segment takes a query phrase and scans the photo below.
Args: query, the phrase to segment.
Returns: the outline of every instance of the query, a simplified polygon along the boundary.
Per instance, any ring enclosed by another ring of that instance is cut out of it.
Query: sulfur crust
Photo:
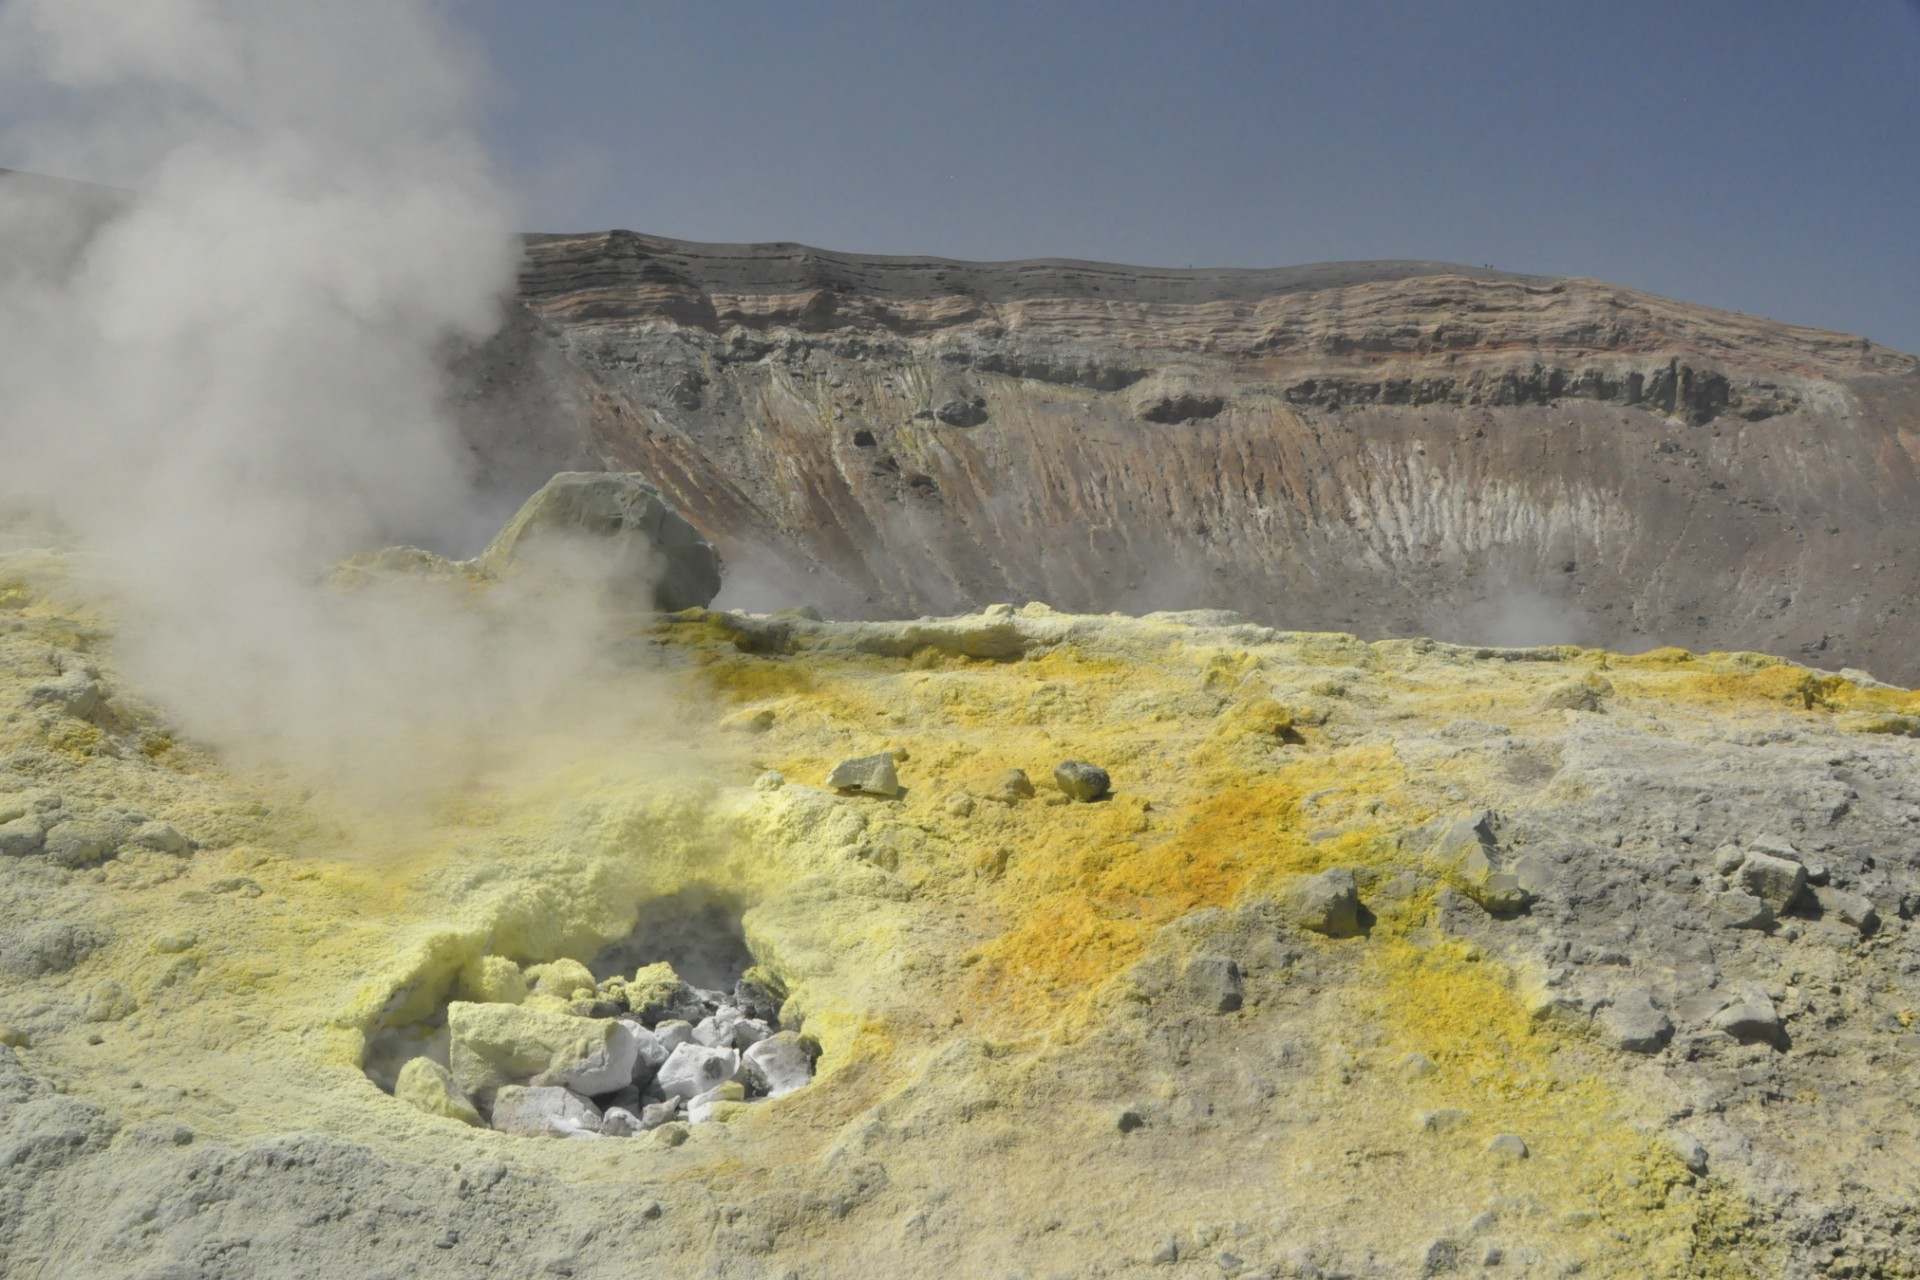
[[[1324,1116],[1269,1143],[1245,1132],[1248,1181],[1295,1179],[1298,1207],[1348,1214],[1360,1233],[1395,1229],[1350,1207],[1523,1194],[1540,1207],[1532,1230],[1591,1275],[1766,1275],[1772,1264],[1739,1187],[1711,1179],[1692,1197],[1668,1194],[1690,1178],[1649,1135],[1654,1116],[1611,1058],[1527,1014],[1528,974],[1432,931],[1432,893],[1446,879],[1419,833],[1499,788],[1470,761],[1405,760],[1404,730],[1468,714],[1551,731],[1565,713],[1538,709],[1542,692],[1573,673],[1604,670],[1623,714],[1784,718],[1920,710],[1916,697],[1743,655],[1565,653],[1541,662],[1483,658],[1443,646],[1200,626],[1173,619],[1065,619],[1038,610],[1034,623],[1072,634],[1008,662],[966,658],[933,646],[901,658],[834,649],[775,656],[742,654],[709,615],[682,617],[657,631],[679,674],[610,693],[659,699],[658,737],[568,752],[564,727],[529,755],[539,766],[474,780],[403,815],[303,793],[295,780],[227,768],[130,702],[123,751],[100,726],[17,718],[0,729],[7,750],[47,750],[66,763],[69,794],[118,797],[199,836],[208,847],[188,861],[141,854],[83,874],[71,900],[113,932],[114,941],[64,980],[63,998],[110,980],[136,993],[138,1012],[105,1028],[114,1061],[141,1054],[146,1088],[130,1094],[76,1030],[43,1036],[27,1058],[140,1120],[182,1121],[224,1140],[317,1127],[388,1151],[506,1159],[564,1183],[623,1177],[691,1180],[741,1196],[815,1166],[855,1118],[917,1106],[928,1061],[958,1041],[993,1047],[979,1079],[1037,1070],[1127,1022],[1130,977],[1145,961],[1182,959],[1181,920],[1235,909],[1326,867],[1354,867],[1369,888],[1406,873],[1425,887],[1384,909],[1369,939],[1307,939],[1338,979],[1320,1034],[1351,1049]],[[700,1139],[666,1157],[649,1144],[531,1144],[433,1119],[387,1098],[360,1072],[371,1036],[433,1021],[464,968],[491,954],[525,964],[593,952],[625,933],[640,902],[690,889],[739,905],[754,954],[781,975],[825,1052],[816,1088],[726,1117],[747,1146]],[[62,605],[40,566],[0,583],[0,605],[34,645],[106,654],[99,615]],[[817,787],[838,758],[895,749],[908,793],[897,805],[831,796]],[[1051,765],[1068,757],[1100,761],[1116,778],[1116,798],[1100,805],[1048,804]],[[1466,1139],[1438,1148],[1414,1140],[1407,1111],[1447,1107],[1473,1112]],[[1526,1132],[1532,1158],[1507,1170],[1474,1157],[1494,1131]],[[764,733],[684,732],[742,707],[773,713]],[[992,778],[1024,768],[1041,796],[1009,806],[987,796]],[[156,954],[153,940],[187,930],[199,939],[183,953]],[[29,995],[0,985],[0,1015],[15,1021]],[[1397,1067],[1411,1053],[1432,1061],[1432,1072],[1409,1081]],[[39,676],[10,665],[0,679],[19,687]]]

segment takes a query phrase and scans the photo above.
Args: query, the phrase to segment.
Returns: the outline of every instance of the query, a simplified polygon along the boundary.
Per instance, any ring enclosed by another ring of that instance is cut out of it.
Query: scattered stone
[[[1796,901],[1807,888],[1806,868],[1799,862],[1757,851],[1750,852],[1737,872],[1738,883],[1749,893],[1762,900],[1775,915],[1782,913]]]
[[[1180,1254],[1180,1246],[1177,1238],[1169,1237],[1156,1250],[1151,1258],[1151,1262],[1156,1265],[1171,1265],[1178,1261]]]
[[[1688,1170],[1696,1175],[1705,1175],[1708,1168],[1708,1154],[1705,1148],[1689,1134],[1673,1130],[1666,1135],[1665,1140],[1668,1149]]]
[[[1431,1241],[1422,1254],[1422,1276],[1431,1276],[1456,1271],[1462,1258],[1459,1246],[1453,1241],[1445,1239]]]
[[[642,1131],[650,1131],[679,1118],[683,1107],[683,1100],[679,1098],[669,1098],[664,1100],[647,1104],[640,1109],[639,1116],[639,1126]]]
[[[630,1087],[645,1088],[651,1083],[671,1052],[658,1033],[647,1029],[632,1019],[622,1019],[621,1022],[633,1039],[636,1051]]]
[[[655,1082],[664,1096],[691,1099],[734,1078],[740,1066],[740,1053],[729,1048],[716,1048],[688,1042],[674,1049],[658,1072]]]
[[[1146,1117],[1138,1108],[1128,1107],[1121,1110],[1116,1119],[1116,1126],[1119,1132],[1123,1134],[1130,1133],[1144,1127],[1146,1123]]]
[[[742,1051],[768,1038],[774,1033],[773,1027],[763,1020],[744,1017],[735,1022],[732,1047]]]
[[[529,1081],[538,1086],[564,1086],[590,1095],[609,1093],[630,1083],[641,1046],[629,1025],[612,1019],[595,1020],[523,1005],[487,1004],[457,1001],[448,1005],[449,1063],[453,1078],[464,1093],[484,1107],[501,1086]]]
[[[1419,1128],[1424,1132],[1434,1133],[1452,1131],[1465,1123],[1468,1118],[1466,1111],[1450,1108],[1417,1112],[1416,1118]]]
[[[1772,1000],[1765,991],[1755,987],[1749,987],[1721,1007],[1710,1019],[1710,1025],[1744,1043],[1763,1042],[1778,1046],[1784,1034],[1783,1024]]]
[[[740,1103],[745,1101],[746,1095],[745,1087],[741,1082],[730,1080],[714,1087],[688,1100],[686,1108],[688,1121],[697,1124],[715,1118],[716,1110],[721,1103]]]
[[[897,777],[894,758],[891,753],[880,753],[846,760],[834,767],[827,784],[843,794],[862,794],[888,799],[898,798],[903,793]]]
[[[600,1131],[606,1137],[634,1137],[645,1131],[645,1127],[640,1116],[631,1111],[619,1106],[609,1106],[603,1112]]]
[[[655,1145],[670,1148],[677,1147],[685,1143],[690,1135],[690,1130],[685,1123],[676,1121],[662,1124],[652,1131],[651,1135]]]
[[[944,424],[960,427],[972,427],[985,422],[988,418],[985,399],[976,395],[970,398],[953,398],[941,404],[934,412],[934,417]]]
[[[692,1038],[695,1043],[712,1048],[734,1047],[735,1028],[744,1018],[744,1014],[729,1005],[702,1019],[693,1029]]]
[[[1712,856],[1712,863],[1716,873],[1725,876],[1732,876],[1746,859],[1746,851],[1736,845],[1729,843],[1720,846],[1715,849]]]
[[[1709,915],[1711,924],[1717,928],[1767,930],[1776,923],[1774,911],[1763,900],[1752,894],[1736,890],[1715,894],[1712,900]]]
[[[0,1046],[18,1049],[31,1047],[31,1037],[26,1031],[6,1024],[0,1024]]]
[[[756,965],[735,981],[732,1000],[748,1017],[772,1024],[778,1022],[780,1009],[786,998],[785,986],[774,975]]]
[[[1618,996],[1600,1012],[1596,1020],[1608,1039],[1616,1048],[1639,1053],[1655,1053],[1665,1046],[1674,1031],[1669,1018],[1653,1005],[1650,993],[1637,987]]]
[[[683,1019],[674,1019],[661,1022],[652,1028],[655,1037],[668,1055],[683,1044],[693,1043],[693,1024]]]
[[[1488,1144],[1488,1153],[1510,1160],[1519,1160],[1529,1158],[1529,1149],[1523,1138],[1513,1134],[1501,1134],[1494,1137]]]
[[[988,798],[1010,805],[1032,797],[1036,794],[1034,786],[1024,771],[1018,768],[1012,768],[1001,774],[988,794]]]
[[[1813,892],[1823,917],[1830,917],[1850,926],[1863,935],[1872,934],[1879,927],[1880,919],[1873,903],[1866,897],[1857,893],[1825,887],[1816,887]]]
[[[752,1045],[744,1052],[741,1073],[746,1082],[756,1093],[771,1097],[783,1096],[805,1086],[811,1081],[816,1056],[811,1042],[796,1032],[782,1031]]]
[[[1229,957],[1215,954],[1200,954],[1190,959],[1185,966],[1183,976],[1185,986],[1196,1003],[1210,1012],[1227,1013],[1241,1009],[1243,1000],[1243,978],[1237,963]]]
[[[401,1068],[394,1089],[394,1096],[428,1114],[458,1121],[471,1126],[483,1126],[484,1122],[477,1110],[455,1083],[449,1069],[424,1056],[410,1059]]]
[[[1350,937],[1359,934],[1362,928],[1361,909],[1354,873],[1350,869],[1336,868],[1294,881],[1283,895],[1282,904],[1290,921],[1298,927],[1330,937]]]
[[[1066,760],[1055,766],[1053,775],[1057,788],[1070,799],[1082,802],[1095,802],[1110,795],[1111,782],[1108,773],[1100,767],[1078,760]]]
[[[29,701],[36,705],[52,705],[74,717],[85,720],[91,719],[100,708],[105,697],[98,680],[83,670],[73,669],[52,680],[36,684],[29,691]]]
[[[971,816],[975,808],[975,803],[972,797],[962,792],[956,792],[946,797],[942,807],[950,816],[963,819]]]
[[[602,1115],[589,1099],[571,1090],[558,1086],[528,1087],[508,1085],[497,1090],[492,1109],[492,1125],[496,1130],[522,1136],[570,1137],[599,1132]]]

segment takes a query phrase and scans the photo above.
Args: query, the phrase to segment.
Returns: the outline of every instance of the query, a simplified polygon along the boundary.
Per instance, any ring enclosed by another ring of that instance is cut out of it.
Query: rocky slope
[[[1159,270],[1062,261],[985,264],[830,253],[793,245],[703,245],[619,232],[530,238],[518,306],[500,339],[459,359],[466,430],[500,516],[556,470],[592,465],[647,472],[729,557],[734,601],[754,606],[812,603],[843,617],[906,616],[1032,598],[1079,610],[1225,606],[1277,625],[1457,639],[1757,648],[1920,679],[1907,610],[1920,581],[1920,361],[1859,339],[1695,307],[1590,280],[1537,278],[1424,262],[1334,264],[1278,270]]]
[[[63,556],[23,549],[0,558],[0,1264],[7,1277],[669,1276],[1870,1276],[1914,1277],[1920,1133],[1908,1083],[1920,1058],[1920,698],[1751,655],[1488,649],[1277,631],[1220,613],[1086,618],[1035,606],[911,623],[833,623],[699,611],[635,622],[597,696],[633,715],[622,733],[587,738],[573,718],[508,745],[496,769],[384,808],[239,767],[184,739],[114,671],[114,619],[74,591]],[[396,1061],[445,1052],[452,1010],[596,1023],[545,989],[557,974],[636,983],[663,959],[706,986],[747,965],[786,993],[777,1019],[819,1045],[818,1078],[794,1092],[634,1136],[568,1141],[498,1132],[413,1087],[391,1097]],[[838,761],[890,751],[904,790],[887,799],[824,786]],[[1105,768],[1113,794],[1079,804],[1049,783],[1070,757]]]

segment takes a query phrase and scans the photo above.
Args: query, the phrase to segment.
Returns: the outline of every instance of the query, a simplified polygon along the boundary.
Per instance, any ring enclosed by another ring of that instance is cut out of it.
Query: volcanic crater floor
[[[897,624],[692,612],[634,621],[630,667],[603,695],[634,710],[629,733],[577,740],[561,722],[470,776],[394,807],[223,758],[186,738],[116,674],[112,618],[66,590],[58,557],[13,553],[0,570],[0,1273],[25,1277],[628,1275],[1410,1276],[1920,1275],[1920,1122],[1908,1082],[1920,1065],[1920,698],[1857,673],[1825,674],[1757,655],[1490,649],[1279,631],[1221,613],[1078,617],[1036,605]],[[496,1003],[566,1010],[582,991],[541,991],[541,976],[573,961],[597,984],[667,958],[697,987],[756,973],[779,995],[778,1021],[818,1053],[806,1087],[617,1140],[563,1141],[504,1134],[394,1097],[398,1066],[444,1027],[492,959],[531,980]],[[899,795],[844,794],[824,784],[843,759],[891,757]],[[1066,759],[1106,769],[1112,795],[1083,804],[1051,784]]]

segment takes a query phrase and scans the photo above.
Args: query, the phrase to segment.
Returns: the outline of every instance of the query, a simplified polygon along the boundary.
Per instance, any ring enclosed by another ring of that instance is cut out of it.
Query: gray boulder
[[[1667,1043],[1673,1032],[1673,1025],[1667,1016],[1653,1005],[1650,994],[1645,989],[1633,989],[1617,997],[1597,1015],[1596,1022],[1609,1041],[1617,1048],[1638,1053],[1656,1053]]]
[[[1744,1043],[1764,1042],[1778,1046],[1784,1034],[1783,1023],[1770,996],[1760,988],[1750,986],[1725,1003],[1709,1020],[1713,1027]]]
[[[1763,901],[1777,915],[1793,904],[1807,888],[1807,875],[1805,867],[1796,861],[1762,852],[1750,852],[1737,872],[1738,883],[1749,893]]]
[[[598,1133],[603,1116],[589,1099],[561,1086],[527,1087],[508,1085],[499,1089],[492,1106],[492,1124],[496,1130],[520,1136],[571,1137]]]
[[[665,1097],[689,1100],[707,1092],[734,1078],[741,1062],[738,1052],[729,1048],[713,1048],[689,1042],[673,1050],[656,1077],[657,1087]]]
[[[628,588],[644,606],[668,612],[708,605],[720,590],[722,562],[716,550],[638,474],[566,472],[554,476],[520,508],[475,562],[482,571],[496,575],[530,567],[542,572],[606,573],[609,585]]]
[[[1775,923],[1775,915],[1767,903],[1752,894],[1735,890],[1713,895],[1709,913],[1710,923],[1717,928],[1766,930]]]
[[[1857,930],[1862,935],[1871,934],[1878,928],[1880,921],[1877,910],[1871,900],[1857,893],[1826,887],[1814,888],[1813,893],[1823,917],[1834,919]]]
[[[29,814],[0,824],[0,856],[15,857],[24,856],[40,851],[44,844],[45,828],[37,816]]]
[[[1361,908],[1354,872],[1344,868],[1334,868],[1297,881],[1288,887],[1281,900],[1282,909],[1288,920],[1298,927],[1330,937],[1352,937],[1362,930]]]
[[[1201,954],[1192,958],[1185,967],[1183,977],[1186,988],[1197,1003],[1211,1012],[1226,1013],[1240,1009],[1243,1001],[1243,979],[1237,963],[1228,957],[1215,954]]]
[[[1057,765],[1053,771],[1054,780],[1060,791],[1074,801],[1091,802],[1102,799],[1110,793],[1111,783],[1108,773],[1102,768],[1082,761],[1068,760]]]
[[[741,1072],[746,1083],[756,1092],[771,1097],[779,1097],[805,1086],[813,1078],[814,1054],[810,1043],[796,1032],[783,1031],[751,1045],[745,1052]]]
[[[903,792],[897,776],[893,755],[884,752],[873,755],[849,759],[839,763],[830,774],[828,785],[843,793],[871,795],[880,798],[895,799]]]

